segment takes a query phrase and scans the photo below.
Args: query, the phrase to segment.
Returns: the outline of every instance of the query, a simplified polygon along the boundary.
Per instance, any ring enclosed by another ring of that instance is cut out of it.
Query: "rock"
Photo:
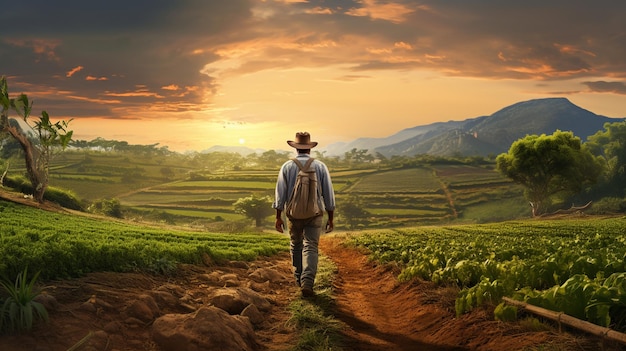
[[[271,291],[270,281],[268,280],[263,283],[259,283],[254,281],[249,281],[247,285],[248,287],[249,288],[257,292],[260,292],[267,293]]]
[[[219,282],[224,286],[239,286],[240,284],[238,276],[235,274],[226,274],[222,276],[221,276]]]
[[[168,292],[175,296],[180,297],[184,295],[185,294],[185,290],[179,286],[174,284],[165,284],[156,289],[158,291],[163,291]]]
[[[166,308],[172,309],[176,308],[179,304],[179,299],[170,292],[169,291],[155,290],[150,293],[154,299],[157,304],[163,309],[168,309]]]
[[[248,275],[251,279],[259,283],[263,283],[267,281],[278,282],[284,282],[288,281],[286,276],[271,268],[262,267],[264,268],[258,268]]]
[[[158,316],[158,307],[156,312],[154,306],[150,306],[150,304],[145,301],[141,300],[135,300],[126,308],[125,313],[128,317],[133,318],[140,320],[145,323],[151,322],[154,318]]]
[[[96,305],[89,300],[80,305],[79,309],[84,311],[93,312],[95,313],[97,309],[96,310]]]
[[[197,312],[190,314],[167,314],[156,319],[152,326],[152,333],[153,339],[162,351],[187,351],[210,350],[232,350],[251,351],[256,350],[259,346],[255,339],[255,335],[250,319],[239,316],[232,316],[217,307],[201,307]]]
[[[144,323],[143,321],[133,317],[129,317],[125,319],[124,322],[128,327],[135,328],[141,327],[145,325],[145,321]]]
[[[224,310],[233,315],[240,314],[248,305],[253,304],[261,311],[269,311],[272,305],[268,300],[256,292],[248,288],[240,287],[236,288],[226,288],[216,289],[209,301],[213,305]]]
[[[86,350],[93,350],[95,351],[100,350],[104,350],[107,348],[107,344],[109,339],[109,336],[107,332],[100,330],[89,334],[88,338],[85,345],[82,346]]]
[[[208,282],[214,284],[219,284],[220,279],[224,272],[220,271],[212,271],[211,273],[205,274],[201,274],[197,276],[197,279],[203,281]]]
[[[104,326],[103,330],[106,332],[110,334],[119,334],[122,329],[122,327],[118,321],[111,321]]]
[[[34,298],[33,300],[42,304],[47,311],[55,311],[58,309],[59,305],[57,299],[53,296],[44,291],[43,292]]]
[[[251,304],[246,307],[241,313],[242,316],[247,317],[249,318],[251,323],[254,325],[259,325],[264,321],[264,317],[263,315],[258,309],[255,305]]]
[[[155,300],[151,295],[144,294],[139,296],[139,300],[145,303],[150,309],[155,316],[158,316],[160,313],[159,307]]]
[[[232,261],[228,264],[232,267],[236,268],[247,269],[249,268],[249,264],[247,262],[241,261]]]

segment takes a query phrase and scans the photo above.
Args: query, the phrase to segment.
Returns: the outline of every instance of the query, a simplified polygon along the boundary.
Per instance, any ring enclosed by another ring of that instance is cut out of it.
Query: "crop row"
[[[0,201],[0,276],[13,278],[26,267],[32,272],[41,272],[41,277],[47,279],[72,277],[94,271],[127,271],[132,269],[157,270],[165,263],[170,266],[180,263],[198,263],[207,260],[217,261],[226,260],[251,260],[261,256],[269,256],[288,249],[288,239],[284,235],[254,233],[222,234],[194,231],[188,231],[146,226],[44,211]]]
[[[497,303],[502,296],[509,296],[555,310],[569,312],[576,316],[604,326],[625,327],[618,324],[626,315],[626,268],[624,260],[626,253],[626,222],[623,218],[615,219],[587,220],[523,221],[476,225],[438,227],[422,227],[407,229],[369,232],[352,238],[355,244],[368,248],[375,259],[384,262],[398,262],[404,267],[399,278],[405,280],[418,278],[432,281],[439,284],[456,284],[461,289],[456,303],[457,313],[461,314],[485,302]],[[559,294],[564,295],[561,299],[555,298]]]

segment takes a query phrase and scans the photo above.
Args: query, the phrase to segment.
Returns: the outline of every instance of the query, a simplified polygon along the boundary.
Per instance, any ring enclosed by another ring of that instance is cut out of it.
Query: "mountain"
[[[405,129],[386,138],[360,138],[348,143],[330,145],[326,150],[329,155],[340,155],[353,149],[367,149],[371,154],[380,153],[388,157],[395,155],[412,156],[418,154],[428,154],[438,156],[479,156],[496,155],[507,151],[513,142],[530,134],[553,134],[556,130],[569,131],[584,141],[590,136],[603,129],[603,124],[624,121],[624,118],[608,118],[578,107],[565,98],[547,98],[520,102],[504,108],[488,116],[484,116],[458,121],[441,122]]]

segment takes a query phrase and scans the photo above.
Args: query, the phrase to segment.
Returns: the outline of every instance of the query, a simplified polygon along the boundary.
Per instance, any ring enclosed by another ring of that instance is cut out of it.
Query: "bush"
[[[105,215],[106,216],[118,218],[123,218],[122,208],[119,200],[115,198],[110,199],[100,199],[93,202],[88,208],[88,212]]]
[[[57,204],[65,208],[82,211],[83,209],[81,202],[72,191],[50,186],[49,186],[44,194],[44,200],[46,200]],[[23,176],[17,176],[15,177],[6,177],[4,181],[4,185],[24,194],[33,194],[33,189],[30,181]]]
[[[595,214],[604,214],[621,213],[626,212],[626,199],[614,197],[607,197],[601,199],[593,204],[588,213]]]
[[[4,183],[3,185],[10,188],[25,194],[32,194],[32,187],[29,181],[23,176],[8,176],[4,178]]]
[[[54,187],[48,187],[44,195],[44,199],[56,203],[65,208],[81,211],[84,209],[80,201],[77,197],[72,191],[58,188]]]

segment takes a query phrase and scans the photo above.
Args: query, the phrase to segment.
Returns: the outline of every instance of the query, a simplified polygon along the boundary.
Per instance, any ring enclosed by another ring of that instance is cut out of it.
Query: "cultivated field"
[[[383,263],[392,263],[403,268],[399,280],[425,279],[443,286],[453,284],[462,289],[456,300],[456,312],[460,315],[486,303],[499,304],[502,297],[512,297],[555,311],[562,311],[569,315],[603,326],[626,331],[626,235],[626,221],[622,217],[616,218],[511,221],[491,224],[417,227],[378,231],[364,231],[353,235],[350,241],[369,250],[373,258]]]
[[[57,159],[51,172],[50,185],[71,190],[86,203],[100,199],[118,198],[122,205],[136,212],[135,217],[148,216],[165,218],[169,223],[203,225],[210,223],[246,221],[244,216],[235,212],[233,205],[238,199],[252,195],[273,197],[275,183],[279,165],[263,168],[256,166],[223,169],[183,157],[161,158],[127,154],[66,152]],[[362,222],[368,227],[381,227],[459,222],[470,223],[495,221],[527,217],[531,213],[522,196],[522,189],[497,173],[492,167],[457,164],[434,164],[399,169],[361,166],[353,169],[342,167],[330,168],[337,199],[338,229],[347,228],[347,221],[342,221],[341,203],[356,197],[369,214]],[[272,228],[271,215],[266,221],[267,227]]]
[[[491,167],[459,164],[430,164],[403,168],[369,167],[331,170],[337,197],[337,230],[348,230],[341,204],[356,198],[369,214],[362,226],[365,230],[347,232],[347,241],[368,250],[374,259],[401,269],[400,281],[427,280],[443,286],[457,286],[460,292],[456,298],[456,311],[460,316],[486,304],[497,304],[502,297],[512,297],[622,331],[626,330],[626,244],[624,219],[582,217],[557,220],[531,220],[520,188],[500,176]],[[70,152],[57,160],[52,170],[51,185],[71,190],[87,204],[94,200],[116,198],[131,213],[160,213],[177,227],[138,222],[142,218],[113,219],[44,211],[2,201],[0,205],[0,276],[14,277],[26,268],[47,280],[77,277],[93,271],[169,273],[180,263],[211,264],[236,260],[248,261],[288,250],[288,237],[272,232],[272,216],[268,217],[262,231],[251,227],[252,221],[234,212],[233,202],[251,195],[272,196],[277,169],[246,168],[212,170],[191,159],[152,159],[148,157],[108,154],[74,154]],[[219,232],[210,229],[216,222],[222,225]],[[248,223],[243,227],[228,223]]]

